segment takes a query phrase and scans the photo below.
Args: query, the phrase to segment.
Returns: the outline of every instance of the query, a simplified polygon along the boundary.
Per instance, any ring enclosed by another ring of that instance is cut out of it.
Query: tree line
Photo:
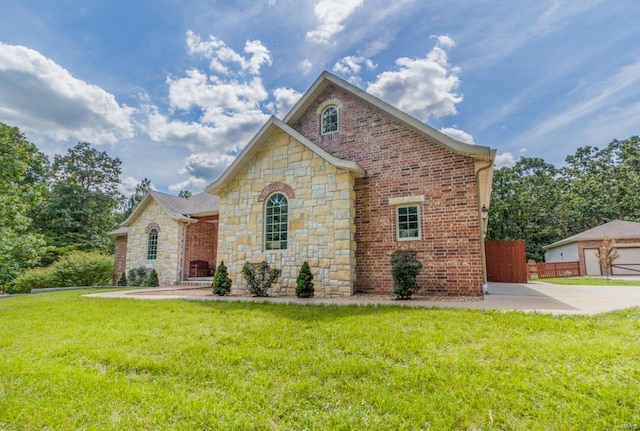
[[[614,140],[603,148],[588,146],[578,148],[575,153],[566,157],[566,165],[558,168],[540,158],[522,157],[511,167],[505,167],[495,170],[487,235],[487,239],[496,240],[525,239],[527,259],[544,260],[544,246],[616,219],[640,222],[640,137],[634,136],[624,140]]]
[[[123,196],[119,189],[121,182],[121,160],[96,149],[86,142],[81,142],[71,148],[63,155],[55,155],[52,161],[33,144],[27,141],[24,134],[17,128],[0,123],[0,288],[9,286],[18,275],[30,268],[45,266],[74,251],[95,251],[111,253],[113,249],[113,240],[108,234],[126,218],[150,189],[150,181],[146,178],[137,185],[135,193],[128,197]]]

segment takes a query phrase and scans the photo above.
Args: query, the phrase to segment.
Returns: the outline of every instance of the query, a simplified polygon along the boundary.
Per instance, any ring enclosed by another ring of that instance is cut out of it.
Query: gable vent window
[[[334,106],[330,106],[322,111],[322,134],[327,134],[332,133],[338,131],[338,109]]]

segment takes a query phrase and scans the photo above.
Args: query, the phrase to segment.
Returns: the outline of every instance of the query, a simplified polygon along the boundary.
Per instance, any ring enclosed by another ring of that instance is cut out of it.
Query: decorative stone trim
[[[418,195],[416,196],[409,196],[403,197],[389,198],[389,205],[398,206],[396,205],[411,204],[424,203],[425,199],[424,195]]]
[[[289,199],[295,198],[295,193],[292,187],[287,184],[279,182],[275,182],[268,185],[263,189],[259,196],[258,201],[260,202],[264,202],[268,196],[272,193],[277,192],[281,192],[285,194]]]
[[[334,106],[339,110],[337,111],[341,111],[343,107],[343,104],[339,99],[335,98],[331,98],[327,100],[320,104],[316,110],[316,115],[321,115],[324,110],[325,109],[330,106]]]
[[[156,229],[158,233],[159,232],[161,231],[159,224],[155,222],[152,222],[147,225],[145,229],[145,234],[148,234],[152,229]]]

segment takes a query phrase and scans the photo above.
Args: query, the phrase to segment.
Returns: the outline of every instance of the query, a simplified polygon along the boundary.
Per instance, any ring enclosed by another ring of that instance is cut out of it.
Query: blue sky
[[[157,190],[173,193],[183,190],[199,191],[216,178],[272,113],[281,118],[324,69],[351,82],[459,140],[498,149],[498,166],[510,165],[522,155],[541,158],[558,166],[581,145],[605,146],[613,139],[625,139],[640,132],[640,2],[633,0],[504,0],[455,2],[442,0],[242,0],[230,1],[200,0],[0,0],[0,121],[24,130],[29,140],[48,154],[61,154],[81,140],[90,142],[123,161],[123,191],[128,194],[139,180],[148,177]]]

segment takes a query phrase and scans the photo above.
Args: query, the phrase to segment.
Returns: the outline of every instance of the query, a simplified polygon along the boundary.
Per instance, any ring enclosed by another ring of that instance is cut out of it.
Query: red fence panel
[[[525,243],[521,240],[514,240],[512,241],[485,241],[485,247],[487,270],[487,280],[495,282],[526,283],[528,271],[525,254]]]
[[[576,276],[581,276],[580,265],[578,261],[573,262],[561,262],[541,263],[537,263],[538,278],[542,279],[545,278],[559,277]]]

